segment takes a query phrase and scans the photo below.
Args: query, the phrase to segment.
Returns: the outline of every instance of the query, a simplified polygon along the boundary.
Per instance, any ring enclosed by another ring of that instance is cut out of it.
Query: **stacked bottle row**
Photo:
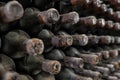
[[[10,0],[12,1],[6,0],[1,0],[0,5],[0,63],[0,80],[120,80],[120,25],[120,21],[119,1],[117,0],[51,0],[53,1],[47,0]]]

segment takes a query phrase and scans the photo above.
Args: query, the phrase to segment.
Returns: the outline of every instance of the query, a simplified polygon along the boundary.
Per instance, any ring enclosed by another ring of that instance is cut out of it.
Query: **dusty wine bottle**
[[[22,6],[19,2],[15,1],[10,1],[4,5],[1,5],[0,10],[1,14],[0,12],[0,18],[2,22],[6,23],[14,21],[20,19],[23,15],[24,11]]]
[[[66,51],[65,55],[66,54],[68,56],[74,57],[73,56],[77,57],[82,58],[85,63],[88,63],[93,65],[98,64],[100,60],[99,55],[91,53],[92,52],[80,52],[78,49],[71,47]]]
[[[72,57],[65,56],[64,52],[58,49],[55,49],[49,53],[48,52],[45,56],[47,59],[56,60],[60,61],[62,65],[63,66],[75,69],[82,69],[84,65],[84,63],[82,62],[84,62],[82,58]]]
[[[39,32],[38,37],[38,38],[42,39],[44,43],[45,47],[45,52],[48,52],[52,50],[53,48],[52,44],[50,44],[51,40],[51,39],[54,35],[51,31],[46,29],[43,29]]]
[[[101,18],[97,19],[97,22],[96,27],[104,28],[105,24],[105,22],[104,18]]]
[[[44,45],[42,40],[37,38],[31,38],[30,40],[30,36],[25,32],[21,30],[14,30],[16,31],[11,31],[7,33],[4,37],[3,51],[10,56],[14,58],[20,58],[26,55],[26,54],[31,55],[38,55],[42,54],[44,49]]]
[[[54,35],[51,31],[44,29],[38,34],[38,36],[41,40],[42,39],[45,44],[45,52],[50,52],[48,51],[52,50],[53,47],[68,47],[72,45],[73,41],[73,40],[72,36],[68,35]]]
[[[74,12],[70,12],[62,14],[61,13],[60,19],[57,24],[56,27],[57,30],[60,31],[58,30],[63,29],[70,30],[70,31],[76,27],[73,25],[77,24],[77,23],[79,20],[79,14],[77,12],[73,11]]]
[[[25,11],[24,15],[20,21],[20,23],[21,27],[26,29],[27,28],[35,26],[44,24],[49,25],[55,24],[58,20],[59,20],[60,16],[57,10],[53,8],[51,8],[47,10],[40,12],[38,9],[34,8],[26,8]]]
[[[80,54],[79,58],[80,57],[85,61],[83,62],[89,63],[94,65],[99,63],[99,59],[101,59],[97,56],[99,55],[91,54]]]
[[[74,11],[75,12],[64,13],[66,14],[61,14],[61,18],[59,22],[61,25],[68,25],[70,26],[76,24],[79,20],[79,14],[78,13]],[[65,26],[65,27],[66,27],[67,26]]]
[[[15,70],[16,67],[14,61],[9,57],[3,54],[0,54],[0,79],[2,80],[3,75],[6,73],[6,72]]]
[[[3,54],[0,54],[0,64],[1,68],[0,66],[0,72],[5,71],[7,71],[5,72],[12,70],[10,71],[14,71],[16,68],[16,66],[13,60],[14,59],[12,59],[9,57]],[[2,69],[3,68],[5,69]]]
[[[39,55],[35,55],[37,56],[28,56],[21,61],[20,61],[18,65],[21,66],[19,68],[24,70],[27,71],[27,72],[33,74],[31,75],[36,75],[40,73],[42,71],[44,71],[51,74],[58,74],[61,70],[61,63],[59,61],[55,60],[48,60],[43,58],[43,56]],[[34,65],[31,65],[32,64]]]
[[[75,72],[70,69],[66,68],[64,69],[58,74],[56,78],[59,80],[94,80],[92,78],[88,77],[81,76],[77,74],[73,73]]]
[[[84,34],[77,34],[71,35],[65,32],[61,31],[60,30],[57,34],[59,35],[72,36],[73,40],[73,41],[72,45],[75,46],[84,46],[88,44],[88,36]]]

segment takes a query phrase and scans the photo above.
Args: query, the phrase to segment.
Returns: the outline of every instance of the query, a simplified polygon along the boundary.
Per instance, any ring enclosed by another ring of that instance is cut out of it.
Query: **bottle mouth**
[[[102,28],[105,26],[105,20],[103,19],[98,19],[97,21],[97,25]]]
[[[15,1],[11,1],[9,2],[4,6],[3,11],[4,11],[3,14],[5,16],[2,16],[6,18],[2,20],[5,22],[12,22],[12,21],[20,19],[23,15],[24,11],[22,6],[19,2]]]
[[[43,71],[48,72],[51,74],[58,74],[61,70],[61,66],[60,62],[54,60],[50,61],[52,60],[48,60],[44,62],[43,61],[42,67]]]
[[[99,56],[96,55],[95,62],[95,64],[99,63],[100,59]]]
[[[106,59],[110,58],[109,51],[102,51],[101,54],[102,52],[102,56],[105,60]]]
[[[56,9],[52,8],[50,9],[49,9],[46,11],[45,11],[38,13],[37,17],[38,17],[40,23],[43,23],[47,25],[51,25],[54,24],[59,21],[60,17],[60,15],[58,11]]]
[[[73,19],[72,24],[76,24],[79,20],[79,14],[76,12],[71,12],[71,14],[73,17]]]
[[[88,25],[92,25],[90,26],[95,25],[96,25],[97,21],[97,20],[94,16],[90,16],[88,19]]]
[[[88,37],[85,35],[81,35],[82,40],[81,38],[81,40],[79,39],[80,40],[79,43],[80,45],[84,46],[88,44]]]
[[[120,30],[120,24],[119,23],[115,23],[113,27],[115,30]]]
[[[58,62],[57,62],[53,64],[53,69],[55,74],[58,74],[60,72],[61,68],[61,64]]]
[[[76,64],[78,64],[78,69],[82,69],[84,66],[84,62],[82,58],[75,58],[76,60]]]
[[[48,10],[47,13],[48,17],[47,18],[48,22],[54,24],[59,21],[60,17],[60,15],[58,11],[56,9],[52,8]]]
[[[33,38],[26,41],[26,50],[29,55],[41,55],[43,53],[44,49],[44,44],[42,40],[41,39]]]

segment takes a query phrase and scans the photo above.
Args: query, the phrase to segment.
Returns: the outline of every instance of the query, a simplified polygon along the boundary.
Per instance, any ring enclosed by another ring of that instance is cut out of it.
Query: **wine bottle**
[[[50,30],[44,29],[43,30],[39,32],[38,37],[39,38],[43,40],[45,48],[45,52],[48,52],[52,50],[53,48],[52,44],[50,44],[51,40],[51,38],[54,36],[54,32],[53,34]]]
[[[55,24],[59,19],[60,17],[59,13],[56,9],[52,8],[49,9],[44,11],[39,11],[38,9],[34,8],[26,8],[25,11],[24,15],[20,21],[20,24],[22,28],[27,28],[35,26],[44,24],[49,25]]]
[[[88,77],[81,76],[77,74],[76,74],[70,69],[66,68],[64,69],[58,74],[56,78],[59,80],[94,80],[92,78]]]
[[[50,74],[58,74],[61,70],[61,63],[60,62],[56,60],[52,60],[44,59],[43,56],[39,55],[35,55],[37,56],[27,56],[23,59],[21,59],[23,60],[18,62],[19,68],[20,69],[23,71],[23,70],[28,73],[31,73],[31,75],[36,75],[40,73],[42,71],[46,72]]]
[[[21,30],[14,30],[16,31],[11,31],[7,33],[4,37],[4,41],[3,48],[4,53],[5,53],[13,58],[20,58],[26,55],[38,55],[42,54],[44,49],[44,45],[42,40],[37,38],[31,38],[30,40],[30,36],[25,32]]]
[[[96,54],[94,54],[90,52],[80,52],[78,49],[74,48],[69,48],[66,52],[65,54],[69,56],[73,56],[77,57],[82,58],[85,63],[88,63],[93,65],[98,64],[100,60],[100,56]],[[70,51],[70,49],[71,49],[71,50]]]
[[[13,22],[14,21],[20,19],[23,15],[24,11],[22,6],[19,2],[15,1],[10,1],[7,3],[2,5],[1,3],[0,12],[1,12],[0,15],[0,20],[5,23]]]
[[[82,58],[72,57],[65,56],[64,52],[58,49],[55,49],[49,53],[48,52],[45,56],[47,59],[56,60],[60,61],[62,65],[63,66],[75,69],[82,69],[84,65],[84,63],[82,62],[84,62]]]

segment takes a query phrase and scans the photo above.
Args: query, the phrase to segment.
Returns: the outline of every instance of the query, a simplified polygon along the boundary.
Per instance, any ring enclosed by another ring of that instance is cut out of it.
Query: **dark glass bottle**
[[[74,12],[70,12],[62,14],[61,13],[60,19],[57,26],[56,27],[56,28],[61,29],[65,29],[70,30],[75,28],[74,24],[76,24],[79,20],[79,14],[77,12],[73,11]]]
[[[56,78],[58,79],[56,80],[93,80],[93,79],[89,77],[85,77],[74,73],[74,71],[70,69],[66,68],[64,69],[58,74]]]
[[[45,51],[47,52],[51,50],[52,50],[53,47],[58,47],[56,48],[64,47],[68,47],[72,45],[73,41],[73,40],[72,36],[68,35],[54,35],[51,31],[44,29],[40,32],[39,31],[38,37],[43,40],[43,41],[45,45]]]
[[[16,67],[16,66],[13,60],[9,57],[3,54],[0,54],[0,72],[1,76],[0,74],[0,80],[3,76],[3,74],[4,74],[8,71],[14,71]]]
[[[60,16],[57,10],[53,8],[51,8],[47,10],[43,11],[39,11],[38,9],[34,8],[26,8],[25,11],[24,15],[20,21],[20,23],[21,27],[26,28],[32,27],[35,26],[44,24],[49,25],[55,24],[58,20],[59,20]]]
[[[1,5],[0,9],[0,13],[1,11],[0,16],[0,20],[5,23],[13,22],[14,21],[20,19],[23,15],[24,11],[22,6],[19,2],[15,1],[9,1],[9,2],[5,4],[1,4],[0,7]]]
[[[85,63],[88,63],[93,65],[98,64],[100,60],[100,56],[98,55],[96,54],[98,53],[94,53],[94,54],[91,52],[84,52],[86,51],[81,52],[81,50],[79,50],[73,47],[69,47],[71,48],[68,48],[68,50],[66,50],[65,54],[68,56],[74,57],[73,56],[77,57],[82,58]]]
[[[42,40],[37,38],[31,38],[30,40],[30,36],[25,32],[21,30],[17,30],[9,32],[4,36],[3,49],[4,53],[5,53],[13,58],[20,58],[26,55],[26,54],[29,55],[38,55],[42,54],[44,49],[44,45]]]
[[[48,52],[45,56],[47,59],[56,60],[60,61],[62,65],[63,66],[75,69],[82,69],[84,65],[84,63],[82,62],[84,62],[82,58],[72,57],[65,56],[64,52],[58,49],[55,49],[49,53]]]
[[[37,55],[35,56],[27,56],[23,59],[21,59],[23,60],[18,62],[19,68],[21,70],[31,74],[32,75],[36,75],[40,73],[42,71],[44,71],[51,74],[58,74],[61,70],[61,66],[60,62],[56,60],[52,60],[44,59],[43,56]]]
[[[48,52],[52,50],[53,48],[52,44],[49,42],[51,42],[51,38],[54,36],[54,32],[53,34],[50,30],[44,29],[43,30],[39,32],[38,37],[39,38],[43,40],[45,47],[45,52]]]

